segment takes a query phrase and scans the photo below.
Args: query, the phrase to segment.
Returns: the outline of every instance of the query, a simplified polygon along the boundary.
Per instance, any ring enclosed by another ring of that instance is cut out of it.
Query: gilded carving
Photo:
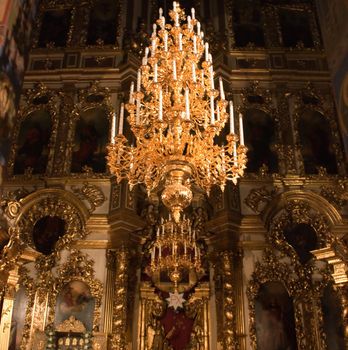
[[[116,209],[120,208],[121,192],[121,185],[119,184],[113,184],[112,186],[111,197],[111,201],[110,206],[111,204],[111,209]]]
[[[266,205],[272,201],[276,195],[278,191],[278,187],[273,187],[269,190],[266,185],[261,187],[252,189],[247,196],[244,201],[246,205],[250,207],[255,213],[260,213],[261,209],[260,208],[261,203],[265,203],[265,205]]]
[[[101,188],[95,185],[90,184],[86,182],[81,188],[74,186],[71,187],[73,192],[77,195],[77,197],[83,200],[85,199],[89,202],[90,206],[90,213],[92,213],[96,208],[97,207],[101,206],[106,200],[106,198]]]
[[[117,259],[116,264],[116,273],[115,292],[113,304],[113,325],[111,343],[113,348],[119,349],[121,350],[126,349],[126,341],[127,319],[127,302],[128,280],[128,276],[129,256],[128,252],[126,248],[123,247],[115,251]]]
[[[341,208],[347,203],[348,195],[348,180],[339,180],[333,185],[335,186],[322,186],[321,189],[320,195],[327,199],[330,203],[339,208]]]

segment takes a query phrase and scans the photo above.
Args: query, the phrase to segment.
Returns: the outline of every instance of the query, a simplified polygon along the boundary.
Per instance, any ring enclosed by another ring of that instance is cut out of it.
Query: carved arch
[[[300,201],[307,204],[311,208],[319,214],[323,216],[327,222],[330,227],[334,227],[342,222],[342,217],[338,210],[323,197],[311,191],[297,190],[292,190],[280,194],[275,197],[265,208],[262,213],[262,217],[266,227],[270,227],[272,221],[277,215],[285,206],[287,202],[288,203],[294,201]]]
[[[318,247],[313,247],[311,250],[327,246],[333,242],[334,238],[331,232],[329,221],[321,211],[315,209],[318,205],[313,208],[309,202],[298,197],[290,200],[288,198],[283,204],[283,208],[274,215],[269,224],[269,231],[266,239],[271,245],[291,258],[294,264],[299,265],[300,260],[295,247],[291,245],[285,235],[285,230],[290,227],[303,224],[313,230],[314,230]]]
[[[36,222],[46,216],[56,216],[64,220],[66,224],[66,233],[59,238],[51,255],[54,260],[59,254],[60,250],[69,246],[73,240],[84,238],[87,234],[85,227],[89,214],[88,210],[85,206],[75,195],[70,192],[58,189],[42,189],[26,196],[21,202],[21,207],[20,212],[15,221],[15,224],[19,231],[19,237],[22,242],[27,242],[29,246],[35,249],[31,233]]]

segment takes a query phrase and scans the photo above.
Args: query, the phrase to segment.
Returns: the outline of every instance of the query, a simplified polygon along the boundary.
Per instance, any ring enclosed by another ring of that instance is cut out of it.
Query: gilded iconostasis
[[[316,10],[322,22],[323,8],[312,1],[285,1],[193,0],[174,3],[167,1],[111,1],[107,0],[67,1],[43,0],[37,7],[35,2],[5,2],[0,4],[0,19],[6,26],[9,37],[0,33],[0,48],[11,47],[1,51],[1,63],[11,70],[2,81],[0,101],[0,161],[3,165],[0,206],[0,350],[92,349],[173,350],[340,350],[348,348],[347,207],[347,168],[342,125],[344,80],[339,82],[342,94],[336,101]],[[32,43],[30,51],[18,44],[30,37]],[[189,64],[178,64],[184,55],[184,51]],[[180,83],[182,88],[168,96]]]

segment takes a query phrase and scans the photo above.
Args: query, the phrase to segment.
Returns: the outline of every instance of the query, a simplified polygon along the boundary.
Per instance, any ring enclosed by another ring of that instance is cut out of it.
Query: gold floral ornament
[[[162,200],[170,210],[176,222],[180,220],[180,211],[190,204],[192,199],[191,184],[194,183],[209,194],[212,186],[217,184],[223,191],[227,180],[235,181],[243,175],[246,164],[246,148],[244,144],[242,114],[239,115],[239,137],[235,132],[234,114],[232,100],[228,103],[225,98],[222,79],[219,80],[219,89],[215,88],[213,63],[208,44],[204,40],[200,22],[196,19],[194,8],[191,16],[186,17],[184,12],[175,1],[169,15],[173,24],[167,23],[161,8],[159,18],[153,26],[153,30],[150,47],[146,47],[141,67],[138,71],[136,87],[131,83],[129,103],[121,105],[117,137],[116,133],[116,116],[114,115],[112,126],[112,141],[108,148],[108,162],[111,172],[115,174],[118,182],[127,178],[131,188],[137,184],[145,184],[149,194],[163,184]],[[128,121],[136,139],[135,145],[129,146],[126,138],[123,134],[124,106],[129,113]],[[220,134],[229,117],[230,123],[230,131],[226,138],[226,144],[222,146],[214,143],[214,137]]]

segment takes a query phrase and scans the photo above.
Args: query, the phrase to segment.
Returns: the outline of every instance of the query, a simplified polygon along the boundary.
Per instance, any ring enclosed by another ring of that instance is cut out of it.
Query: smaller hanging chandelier
[[[197,279],[197,274],[203,273],[203,269],[201,263],[201,258],[202,254],[201,249],[197,244],[197,234],[196,230],[192,228],[192,221],[184,217],[179,223],[174,222],[170,216],[169,220],[161,220],[161,222],[157,228],[155,240],[149,250],[151,257],[150,270],[151,276],[154,280],[154,276],[160,276],[161,272],[164,272],[174,284],[174,289],[177,290],[178,284],[182,279],[184,273],[194,272],[196,274],[195,279]]]

